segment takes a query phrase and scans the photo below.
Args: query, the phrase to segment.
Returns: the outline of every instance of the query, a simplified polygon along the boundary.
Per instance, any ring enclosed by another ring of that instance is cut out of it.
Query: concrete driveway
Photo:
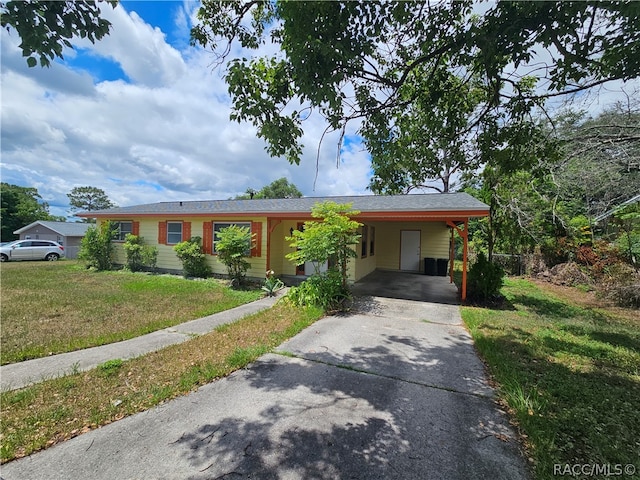
[[[504,415],[496,405],[467,331],[462,326],[457,306],[364,296],[349,315],[324,318],[249,367],[186,396],[83,435],[42,452],[2,466],[2,479],[234,479],[526,479],[529,475],[516,438]]]

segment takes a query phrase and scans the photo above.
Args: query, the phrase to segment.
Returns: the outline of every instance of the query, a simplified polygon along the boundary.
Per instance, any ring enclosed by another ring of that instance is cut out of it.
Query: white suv
[[[0,247],[0,261],[4,262],[11,260],[40,260],[55,261],[64,256],[64,247],[55,241],[41,240],[19,240],[7,244]]]

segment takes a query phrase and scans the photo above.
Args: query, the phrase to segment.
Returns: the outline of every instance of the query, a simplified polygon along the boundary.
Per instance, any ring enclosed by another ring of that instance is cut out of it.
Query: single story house
[[[85,235],[90,224],[85,223],[45,221],[38,220],[12,233],[19,235],[19,240],[32,239],[48,240],[55,241],[64,246],[65,250],[65,256],[68,258],[76,258],[79,250],[82,239]]]
[[[226,274],[226,268],[215,256],[216,231],[233,224],[249,227],[255,235],[256,245],[251,252],[249,277],[264,278],[265,272],[271,270],[283,277],[312,274],[312,265],[294,265],[284,257],[292,250],[286,239],[296,229],[301,229],[305,221],[312,220],[311,209],[317,202],[332,201],[339,204],[349,204],[360,213],[354,218],[362,224],[360,245],[356,246],[357,258],[350,261],[349,278],[355,282],[377,269],[424,273],[429,267],[425,259],[439,259],[453,263],[453,229],[457,230],[464,242],[464,265],[462,297],[466,298],[466,272],[467,228],[469,219],[489,215],[489,207],[466,193],[445,193],[384,196],[375,195],[278,199],[225,200],[164,202],[80,213],[79,216],[96,218],[97,222],[112,221],[117,227],[117,242],[123,242],[127,233],[142,236],[146,244],[158,246],[158,267],[165,270],[181,271],[182,266],[173,249],[174,245],[193,236],[201,236],[208,261],[215,273]],[[124,251],[116,248],[116,263],[124,263]]]

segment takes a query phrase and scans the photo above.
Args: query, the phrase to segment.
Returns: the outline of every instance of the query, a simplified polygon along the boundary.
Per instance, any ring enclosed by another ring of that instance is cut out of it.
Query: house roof
[[[69,237],[83,237],[90,225],[86,223],[59,222],[51,221],[43,221],[39,220],[32,223],[13,232],[15,234],[20,234],[38,225],[42,226],[49,229],[62,236]]]
[[[350,203],[354,209],[361,212],[361,216],[384,215],[392,215],[399,212],[409,215],[457,214],[470,217],[488,215],[490,207],[466,193],[447,193],[445,194],[419,194],[384,196],[378,195],[291,198],[287,199],[216,200],[202,201],[162,202],[86,212],[77,215],[82,217],[123,218],[129,216],[174,216],[250,215],[285,216],[308,216],[314,204],[326,201],[331,201],[341,204]]]

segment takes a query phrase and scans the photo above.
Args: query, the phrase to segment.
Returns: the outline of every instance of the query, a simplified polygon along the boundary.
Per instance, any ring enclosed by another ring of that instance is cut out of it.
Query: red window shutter
[[[132,234],[136,236],[139,236],[139,222],[135,221],[133,221],[132,224]]]
[[[183,222],[182,227],[182,241],[187,241],[191,239],[191,222]]]
[[[212,254],[213,242],[213,226],[212,222],[204,222],[203,225],[203,250],[205,254]]]
[[[162,245],[166,245],[167,241],[167,225],[166,221],[162,222],[159,222],[158,227],[158,243]]]
[[[251,231],[254,243],[254,247],[251,251],[251,257],[261,257],[262,232],[262,222],[251,222]]]

